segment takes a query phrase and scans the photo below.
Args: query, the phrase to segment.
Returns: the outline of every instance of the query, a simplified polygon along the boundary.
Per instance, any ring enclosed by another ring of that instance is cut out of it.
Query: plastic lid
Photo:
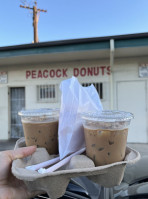
[[[55,116],[59,114],[59,109],[55,109],[41,108],[42,109],[37,109],[23,110],[19,112],[18,111],[18,115],[25,117],[41,117],[45,116],[43,117],[49,117],[47,118]]]
[[[126,121],[130,120],[134,118],[134,115],[131,113],[122,111],[114,110],[116,111],[112,110],[103,110],[103,111],[95,113],[90,112],[86,113],[82,113],[81,116],[82,114],[82,119],[92,121],[92,122],[95,121],[112,122],[117,122]]]

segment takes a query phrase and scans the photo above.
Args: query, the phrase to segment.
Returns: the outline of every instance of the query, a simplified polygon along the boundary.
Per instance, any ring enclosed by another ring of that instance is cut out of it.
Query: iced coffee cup
[[[93,160],[95,164],[95,166],[99,166],[109,164],[120,161],[124,160],[128,133],[129,126],[132,118],[133,118],[133,114],[129,113],[130,112],[116,111],[102,111],[99,113],[83,113],[82,115],[82,119],[84,128],[84,132],[86,147],[86,154],[89,158]]]
[[[49,154],[58,154],[58,126],[59,114],[59,110],[57,109],[34,109],[32,110],[23,110],[18,113],[21,117],[23,128],[25,138],[26,146],[36,145],[38,147],[42,147],[46,148]]]

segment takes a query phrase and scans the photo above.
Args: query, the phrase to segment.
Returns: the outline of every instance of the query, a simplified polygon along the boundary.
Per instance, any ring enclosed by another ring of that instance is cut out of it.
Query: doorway
[[[148,142],[147,133],[147,116],[146,93],[147,93],[146,88],[146,82],[144,81],[128,81],[124,82],[117,82],[117,106],[118,110],[122,110],[126,111],[131,112],[134,114],[134,118],[131,122],[128,135],[128,142],[141,143],[146,143]]]
[[[10,120],[11,122],[10,137],[13,138],[17,138],[24,137],[23,129],[21,121],[21,117],[18,114],[18,112],[24,108],[25,108],[25,88],[23,87],[17,87],[13,88],[10,88],[10,102],[11,112],[11,116]]]

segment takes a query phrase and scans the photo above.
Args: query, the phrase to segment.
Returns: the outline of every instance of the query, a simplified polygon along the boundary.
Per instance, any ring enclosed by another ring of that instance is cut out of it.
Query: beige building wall
[[[8,84],[0,84],[0,129],[1,127],[0,139],[8,139],[10,135],[11,128],[10,127],[10,97],[9,92],[10,88],[17,87],[25,87],[25,108],[29,109],[32,108],[43,108],[41,107],[55,108],[60,107],[60,90],[58,93],[58,98],[57,102],[53,103],[48,102],[44,103],[38,102],[37,97],[37,85],[50,84],[57,84],[59,89],[61,81],[65,79],[70,78],[74,73],[75,68],[75,73],[79,71],[78,80],[82,83],[86,83],[103,82],[103,97],[102,102],[104,109],[111,109],[111,101],[110,84],[113,83],[113,109],[123,109],[134,113],[135,119],[132,121],[128,139],[129,142],[137,142],[148,143],[148,136],[147,117],[148,119],[147,110],[148,93],[147,91],[148,83],[147,78],[139,78],[139,65],[142,63],[148,63],[148,57],[135,57],[129,58],[116,59],[114,63],[112,76],[112,80],[107,67],[109,66],[109,60],[99,60],[79,61],[71,62],[55,63],[51,63],[39,65],[18,65],[5,67],[4,69],[7,73],[8,77],[7,78]],[[40,70],[42,72],[46,70],[49,71],[53,70],[58,71],[56,77],[49,77],[47,78],[41,77]],[[84,68],[96,68],[99,67],[99,72],[98,76],[92,75],[84,75],[85,73]],[[138,122],[142,124],[137,127]],[[40,78],[37,78],[39,73]],[[79,73],[82,68],[81,74]]]

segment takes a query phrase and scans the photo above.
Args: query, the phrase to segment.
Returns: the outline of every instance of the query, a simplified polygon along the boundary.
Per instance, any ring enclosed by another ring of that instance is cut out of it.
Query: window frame
[[[84,82],[80,84],[84,87],[90,86],[92,83],[96,89],[96,90],[98,93],[101,100],[104,100],[104,83],[102,82]]]
[[[41,84],[43,85],[38,85],[36,86],[37,90],[37,102],[42,103],[51,102],[49,103],[54,103],[58,102],[58,84]]]

